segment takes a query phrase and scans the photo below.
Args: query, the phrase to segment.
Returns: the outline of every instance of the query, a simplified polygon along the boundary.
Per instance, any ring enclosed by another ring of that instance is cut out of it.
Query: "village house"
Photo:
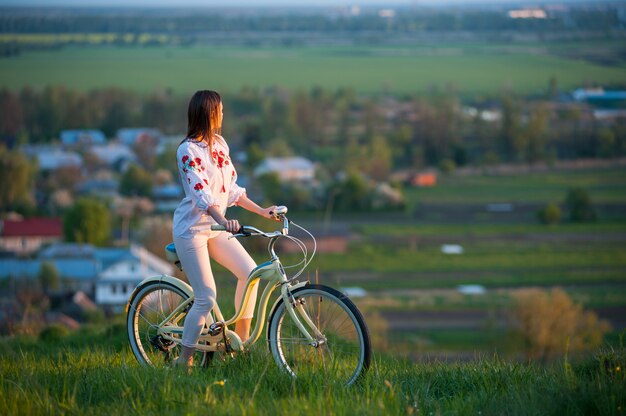
[[[44,245],[59,242],[62,237],[62,221],[58,218],[28,218],[30,219],[10,220],[0,220],[0,248],[4,251],[11,252],[21,256],[28,255],[37,251]]]
[[[265,159],[258,165],[254,171],[254,176],[257,177],[267,174],[276,174],[281,182],[287,182],[294,181],[301,182],[312,182],[315,178],[316,167],[314,163],[307,159],[302,157],[287,157],[281,158],[271,157]]]
[[[183,194],[182,187],[177,183],[171,183],[156,187],[153,190],[152,198],[154,202],[156,212],[173,212],[179,204]]]
[[[20,148],[20,151],[29,158],[38,160],[38,166],[41,171],[52,171],[64,168],[73,167],[80,168],[83,164],[83,160],[81,156],[75,152],[62,150],[56,147],[47,145],[25,145]]]
[[[100,306],[114,310],[120,310],[127,302],[132,292],[139,283],[146,278],[157,275],[171,275],[174,271],[174,266],[151,253],[143,247],[131,245],[131,248],[119,248],[99,249],[98,254],[102,268],[96,281],[95,292],[95,302]]]
[[[133,245],[125,248],[97,248],[88,244],[64,243],[57,243],[42,249],[34,259],[8,258],[0,258],[0,278],[29,278],[33,279],[37,277],[44,263],[48,263],[54,266],[66,288],[83,291],[94,300],[99,306],[118,311],[127,302],[128,298],[138,283],[150,276],[166,274],[173,274],[174,266],[154,255],[142,247]]]
[[[154,128],[122,128],[117,131],[116,136],[119,142],[127,146],[133,147],[136,144],[146,143],[144,144],[151,144],[155,146],[159,143],[162,136],[161,130]]]
[[[134,152],[128,145],[120,143],[107,143],[109,144],[91,146],[88,150],[88,152],[95,156],[98,160],[106,165],[111,169],[118,171],[123,171],[131,164],[137,162],[137,158]]]
[[[66,147],[82,145],[106,144],[106,137],[102,131],[90,129],[91,130],[65,130],[61,131],[60,136],[61,144]]]

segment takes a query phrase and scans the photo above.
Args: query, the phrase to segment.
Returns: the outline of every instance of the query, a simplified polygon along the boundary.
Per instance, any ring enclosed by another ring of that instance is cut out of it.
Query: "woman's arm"
[[[207,211],[215,220],[219,224],[224,226],[228,232],[235,233],[241,228],[239,222],[235,219],[231,220],[227,220],[221,213],[218,206],[209,206]]]
[[[253,201],[249,199],[245,193],[239,197],[236,203],[239,206],[249,211],[266,218],[271,219],[275,218],[269,213],[275,210],[276,206],[274,205],[267,208],[263,208],[258,205]]]
[[[263,208],[259,206],[253,201],[249,199],[244,192],[237,201],[237,205],[249,211],[269,219],[276,219],[269,213],[275,210],[276,206],[272,206],[267,208]],[[218,206],[209,206],[207,211],[215,220],[219,224],[225,226],[227,230],[232,233],[236,233],[241,227],[237,219],[227,220],[221,213]]]

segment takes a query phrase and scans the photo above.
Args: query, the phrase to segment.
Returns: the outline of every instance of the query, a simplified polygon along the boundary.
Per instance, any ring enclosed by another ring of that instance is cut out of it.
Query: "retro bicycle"
[[[224,358],[247,350],[259,340],[264,327],[267,308],[272,294],[277,288],[281,291],[268,316],[266,336],[269,350],[278,366],[294,377],[314,376],[351,385],[367,371],[371,358],[371,345],[368,330],[362,315],[352,301],[342,293],[330,287],[298,280],[316,253],[316,243],[313,234],[286,218],[287,207],[278,207],[273,215],[282,222],[282,229],[267,233],[251,226],[243,226],[233,237],[267,237],[270,260],[253,269],[248,278],[246,289],[239,311],[230,320],[224,320],[217,302],[210,314],[196,346],[196,361],[200,366],[208,367],[216,354]],[[180,353],[184,319],[194,301],[193,290],[188,284],[172,276],[162,275],[148,278],[141,282],[131,295],[127,307],[127,330],[131,349],[139,363],[157,367],[169,367]],[[244,342],[229,327],[239,320],[248,303],[252,289],[262,281],[267,282],[259,301],[253,331],[249,339]],[[304,257],[298,264],[284,267],[275,251],[275,244],[280,239],[292,240],[300,249]],[[310,255],[303,241],[289,234],[289,226],[295,226],[309,235],[313,242],[313,249]],[[182,269],[172,242],[166,248],[167,258]],[[299,268],[293,276],[287,277],[287,268]],[[225,231],[224,226],[214,225],[213,230]]]

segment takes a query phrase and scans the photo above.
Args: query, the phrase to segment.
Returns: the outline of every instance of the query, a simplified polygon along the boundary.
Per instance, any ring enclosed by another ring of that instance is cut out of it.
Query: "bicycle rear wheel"
[[[174,342],[165,338],[158,332],[159,326],[179,305],[188,299],[189,295],[176,286],[166,282],[153,281],[143,286],[130,301],[129,309],[127,315],[127,331],[131,350],[139,363],[156,367],[164,367],[171,366],[172,362],[180,355],[180,342]],[[196,352],[194,359],[195,365],[206,366],[213,353]],[[178,340],[182,339],[182,324],[184,320],[182,318],[179,323],[179,331],[167,333],[167,335]],[[182,313],[185,314],[193,303],[192,301]]]
[[[323,336],[318,346],[312,346],[292,320],[282,299],[269,317],[268,338],[269,348],[277,364],[294,377],[313,377],[325,381],[337,381],[350,386],[368,370],[371,358],[371,345],[367,327],[361,314],[353,302],[340,292],[322,285],[309,285],[292,292],[296,302],[302,303],[305,311]],[[305,322],[300,319],[311,335],[314,335]]]

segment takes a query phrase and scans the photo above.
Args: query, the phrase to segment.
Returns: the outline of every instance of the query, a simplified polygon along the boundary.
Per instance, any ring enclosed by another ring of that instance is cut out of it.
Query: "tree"
[[[368,183],[358,171],[350,171],[344,180],[334,185],[333,189],[328,193],[331,195],[336,195],[335,200],[335,205],[339,211],[357,211],[368,210],[370,203],[368,196],[370,195]]]
[[[507,96],[502,100],[502,120],[500,136],[500,149],[505,155],[511,159],[519,158],[520,156],[519,152],[526,147],[526,144],[522,137],[520,126],[521,122],[521,111],[518,104],[512,98]]]
[[[537,289],[528,289],[520,291],[515,295],[515,305],[513,314],[517,327],[525,341],[527,355],[531,358],[546,360],[570,352],[574,353],[595,347],[601,344],[605,333],[610,329],[610,325],[605,321],[598,319],[595,313],[583,310],[582,306],[572,301],[565,291],[559,288],[554,288],[550,293]]]
[[[152,176],[144,169],[137,165],[132,164],[121,177],[119,186],[119,190],[122,195],[129,196],[141,196],[150,197],[152,194]]]
[[[4,212],[27,207],[33,203],[33,180],[36,169],[36,165],[29,161],[20,153],[16,151],[9,151],[2,145],[0,145],[0,170],[1,174],[0,183],[0,212]]]
[[[3,88],[0,92],[0,137],[15,138],[17,137],[18,133],[23,127],[23,113],[21,104],[17,96],[13,93]]]
[[[64,217],[63,224],[64,236],[66,241],[99,245],[103,245],[108,242],[110,234],[110,223],[111,223],[109,211],[106,206],[97,200],[90,198],[80,198],[76,202],[66,213]]]
[[[41,266],[38,276],[38,279],[41,285],[43,292],[47,295],[51,290],[58,290],[60,286],[60,279],[58,271],[53,263],[48,262],[44,262]]]
[[[569,215],[569,220],[572,222],[579,222],[594,221],[596,218],[596,213],[589,195],[583,188],[571,188],[566,197],[565,202]]]
[[[540,210],[537,214],[540,221],[545,224],[550,225],[555,224],[559,222],[561,217],[561,209],[557,204],[553,203],[549,203],[547,206]]]
[[[548,117],[549,115],[547,109],[543,107],[537,107],[532,111],[527,125],[524,130],[524,134],[527,138],[526,142],[527,146],[524,153],[528,162],[536,162],[545,159],[548,127]]]
[[[373,136],[373,139],[369,146],[369,151],[367,169],[372,177],[377,180],[386,180],[391,169],[392,161],[392,152],[385,137],[380,135]]]

